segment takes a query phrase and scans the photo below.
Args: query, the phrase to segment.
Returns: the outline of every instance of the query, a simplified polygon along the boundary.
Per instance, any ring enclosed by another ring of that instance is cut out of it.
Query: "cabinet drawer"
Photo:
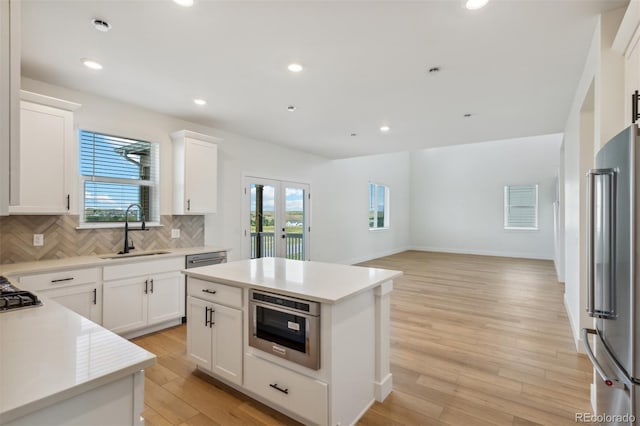
[[[170,272],[179,271],[184,268],[184,257],[174,257],[169,259],[147,260],[145,261],[141,260],[123,264],[105,266],[103,270],[103,279],[106,281],[133,277],[154,275],[166,272]]]
[[[188,277],[188,283],[189,295],[195,297],[232,307],[242,308],[242,288],[206,281],[191,277]]]
[[[25,290],[33,291],[84,284],[97,282],[99,278],[98,268],[88,268],[84,269],[77,269],[38,274],[26,275],[20,277],[20,287]]]
[[[245,368],[244,383],[246,388],[252,392],[314,423],[323,425],[327,424],[328,407],[327,402],[328,394],[327,384],[248,354],[245,354]]]

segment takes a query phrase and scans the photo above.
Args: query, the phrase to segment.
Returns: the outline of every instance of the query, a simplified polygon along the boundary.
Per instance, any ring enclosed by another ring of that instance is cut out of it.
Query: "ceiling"
[[[22,0],[22,68],[27,77],[119,100],[201,124],[331,158],[338,158],[562,132],[584,64],[598,13],[625,5],[629,0],[492,0],[483,10],[466,11],[461,0],[417,1],[197,1],[192,8],[184,8],[169,0],[48,1]],[[80,63],[83,57],[97,58],[105,67],[100,71],[89,70]],[[92,18],[106,19],[113,27],[108,33],[97,32],[91,23]],[[304,70],[296,75],[286,69],[290,62],[302,63]],[[196,96],[208,100],[202,108],[192,103]],[[383,124],[392,127],[385,135],[378,130]],[[431,67],[439,67],[441,72],[429,73]],[[297,108],[293,113],[286,110],[291,104]]]

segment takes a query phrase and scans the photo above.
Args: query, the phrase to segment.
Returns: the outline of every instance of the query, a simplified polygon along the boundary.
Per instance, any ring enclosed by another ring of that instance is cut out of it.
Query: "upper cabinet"
[[[191,214],[198,215],[216,212],[217,200],[217,158],[218,148],[216,142],[223,140],[217,138],[185,130],[171,133],[174,151],[174,183],[173,194],[174,198],[173,213],[179,215],[187,215]]]
[[[12,184],[9,210],[10,214],[63,214],[69,212],[70,208],[75,166],[69,163],[73,157],[73,147],[74,138],[73,111],[81,105],[58,99],[22,91],[20,107],[20,141],[17,147],[17,162],[12,158]]]
[[[11,1],[2,0],[0,4],[0,215],[8,215],[11,181],[10,173],[11,167],[10,160],[13,156],[12,145],[18,143],[19,133],[19,99],[20,77],[20,1]]]

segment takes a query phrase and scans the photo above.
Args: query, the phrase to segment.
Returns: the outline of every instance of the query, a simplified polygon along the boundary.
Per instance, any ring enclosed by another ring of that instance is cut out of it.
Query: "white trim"
[[[390,372],[386,377],[379,382],[374,382],[374,394],[376,401],[383,402],[386,398],[392,391],[392,375]]]
[[[402,247],[382,252],[372,253],[372,254],[356,258],[335,261],[334,263],[336,263],[348,265],[352,265],[368,261],[382,257],[384,257],[404,252],[413,249],[409,247]]]
[[[60,99],[35,93],[30,91],[20,90],[20,96],[21,100],[58,108],[69,111],[74,111],[82,106],[81,104]]]
[[[553,254],[529,253],[514,252],[510,251],[508,252],[484,250],[461,249],[425,246],[411,246],[408,250],[424,251],[448,253],[477,255],[501,257],[546,260],[553,260]]]
[[[612,44],[611,49],[621,54],[625,54],[630,45],[630,43],[640,24],[640,20],[638,18],[640,15],[640,3],[634,0],[629,2],[629,3]]]
[[[178,139],[182,139],[186,137],[196,139],[203,141],[214,143],[222,142],[224,139],[203,134],[187,130],[182,130],[171,133],[170,136],[172,140]]]
[[[566,291],[563,298],[565,310],[569,319],[570,327],[574,341],[575,348],[578,353],[586,353],[583,346],[583,342],[580,336],[580,331],[574,322],[568,302]]]
[[[84,222],[77,225],[75,229],[79,230],[96,229],[103,229],[124,228],[124,222]],[[145,222],[145,228],[160,228],[164,226],[159,222]],[[138,221],[129,222],[129,226],[133,227],[137,227],[142,222]]]

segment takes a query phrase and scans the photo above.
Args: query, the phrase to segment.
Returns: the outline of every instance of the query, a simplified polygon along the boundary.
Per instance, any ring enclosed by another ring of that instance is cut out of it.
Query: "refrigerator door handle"
[[[590,345],[589,340],[589,334],[597,335],[597,331],[593,329],[582,328],[582,337],[586,353],[592,364],[597,373],[607,386],[614,388],[625,389],[624,383],[617,379],[611,377],[607,375],[596,358]]]
[[[616,198],[616,172],[612,169],[592,169],[587,174],[588,181],[587,238],[587,305],[586,310],[590,317],[609,319],[616,319],[616,314],[614,288],[615,276],[615,262]],[[609,219],[608,227],[609,239],[608,250],[610,270],[607,278],[609,307],[602,306],[596,309],[595,302],[595,296],[596,278],[595,269],[596,265],[595,256],[595,217],[596,213],[595,208],[595,178],[598,176],[608,176],[609,187],[607,205],[609,209],[608,213]]]

